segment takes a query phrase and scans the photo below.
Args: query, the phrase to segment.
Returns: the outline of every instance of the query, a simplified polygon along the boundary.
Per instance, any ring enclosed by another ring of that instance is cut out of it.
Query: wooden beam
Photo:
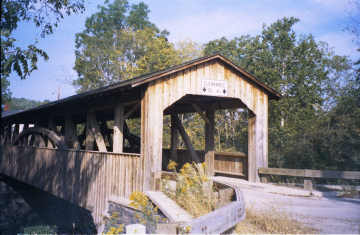
[[[95,113],[93,112],[89,112],[88,117],[90,126],[89,131],[90,129],[90,133],[89,134],[93,135],[99,151],[102,152],[107,152],[107,151],[104,139],[101,133],[100,128],[97,122]]]
[[[206,117],[208,121],[208,122],[205,123],[205,152],[210,151],[214,151],[215,149],[214,135],[215,129],[215,113],[214,109],[210,109],[206,110]]]
[[[312,180],[308,178],[305,178],[304,181],[304,189],[309,191],[312,192],[313,188]]]
[[[67,115],[65,118],[65,142],[69,148],[80,149],[80,144],[77,137],[76,133],[76,131],[77,133],[76,126],[73,121],[71,115]]]
[[[245,153],[241,152],[215,152],[215,155],[224,157],[235,158],[245,158],[248,156]]]
[[[256,182],[257,178],[256,161],[256,135],[255,137],[256,132],[255,127],[256,129],[256,117],[257,116],[253,115],[248,119],[248,178],[249,182]]]
[[[162,105],[163,101],[160,87],[150,86],[145,91],[141,103],[141,153],[143,156],[143,176],[142,174],[143,182],[143,191],[154,190],[156,189],[156,172],[160,172],[162,168],[162,156],[163,122],[163,109]]]
[[[208,175],[213,176],[215,173],[215,156],[214,152],[215,148],[214,136],[215,124],[215,113],[214,109],[208,109],[205,114],[208,121],[205,124],[205,158],[207,173]]]
[[[189,213],[182,208],[175,202],[166,196],[163,192],[155,191],[146,191],[145,193],[151,200],[164,214],[169,220],[171,222],[187,222],[191,221],[192,217]]]
[[[210,124],[210,121],[207,116],[203,113],[201,109],[197,104],[193,103],[192,104],[193,108],[195,109],[198,114],[199,112],[199,114],[207,124]]]
[[[123,152],[123,142],[124,136],[123,132],[125,116],[124,118],[124,106],[121,104],[117,104],[114,111],[114,118],[113,137],[113,152],[115,153],[119,153]]]
[[[16,142],[15,141],[15,140],[19,134],[19,124],[14,124],[14,127],[12,137],[12,143]]]
[[[206,170],[206,174],[209,176],[214,176],[215,174],[215,152],[213,151],[209,151],[205,152],[205,158]]]
[[[91,127],[91,123],[90,118],[91,120],[91,115],[96,115],[93,113],[89,112],[87,113],[86,124],[86,132],[85,145],[85,149],[88,150],[94,150],[94,146],[95,140],[94,134],[92,132]]]
[[[12,135],[12,125],[10,122],[7,126],[7,142],[8,144],[12,144],[12,137],[11,139]]]
[[[54,121],[52,117],[50,117],[48,121],[48,129],[53,131],[56,132],[56,127]],[[48,137],[47,143],[47,147],[50,148],[54,148],[54,146],[49,138]]]
[[[35,147],[46,147],[46,143],[45,142],[44,137],[38,134],[36,135],[34,135],[34,141]]]
[[[28,142],[28,138],[21,138],[23,139],[19,140],[18,144],[22,146],[25,146],[29,143],[26,142]],[[22,130],[20,134],[24,131],[29,128],[29,126],[26,122],[24,125],[23,123],[23,127]]]
[[[132,107],[125,115],[124,113],[124,120],[128,119],[140,106],[141,104],[141,102],[137,102],[137,104]]]
[[[178,131],[176,127],[175,119],[174,115],[176,115],[177,114],[172,114],[171,117],[171,138],[170,155],[170,159],[176,162],[177,162],[178,158],[177,153],[177,149],[179,140],[178,135]]]
[[[177,128],[179,131],[181,136],[184,141],[186,146],[189,151],[193,161],[194,161],[197,163],[201,162],[195,151],[193,147],[189,137],[186,132],[182,124],[177,115],[173,115],[174,123]]]

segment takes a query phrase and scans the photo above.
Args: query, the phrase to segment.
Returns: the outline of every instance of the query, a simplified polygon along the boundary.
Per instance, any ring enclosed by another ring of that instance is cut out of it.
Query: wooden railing
[[[277,175],[288,176],[303,177],[304,179],[304,188],[308,190],[312,190],[312,182],[311,178],[326,178],[341,179],[356,180],[360,180],[360,171],[340,171],[320,170],[298,169],[275,168],[259,168],[259,173],[262,177],[261,178],[262,182],[267,182],[267,178],[263,176],[270,175]]]
[[[208,173],[209,175],[222,174],[238,176],[247,178],[247,155],[241,152],[217,152],[211,151],[206,154],[205,159],[208,169]]]
[[[237,176],[247,178],[247,154],[240,152],[218,152],[210,151],[205,155],[204,151],[197,150],[196,152],[201,161],[205,161],[207,165],[209,175],[213,175],[217,173],[219,174],[223,174]],[[191,156],[187,150],[179,149],[178,148],[177,153],[178,160],[177,161],[179,167],[180,167],[187,162],[192,162]],[[163,149],[163,160],[162,169],[167,171],[167,166],[169,161],[170,155],[170,150],[166,149]]]
[[[117,153],[109,153],[90,151],[68,150],[63,150],[44,148],[37,148],[25,146],[8,146],[2,146],[2,153],[0,157],[0,173],[41,189],[61,198],[92,211],[94,219],[97,224],[101,222],[101,215],[105,208],[106,199],[109,195],[113,195],[121,197],[128,197],[134,191],[142,191],[143,158],[140,154]]]
[[[215,152],[214,169],[214,173],[218,173],[232,175],[246,177],[247,175],[247,156],[245,153],[239,152]]]

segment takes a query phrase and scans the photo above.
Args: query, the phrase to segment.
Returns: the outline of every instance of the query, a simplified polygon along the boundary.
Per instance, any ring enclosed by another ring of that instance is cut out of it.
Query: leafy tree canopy
[[[149,21],[148,16],[149,10],[146,4],[142,3],[130,5],[127,0],[116,0],[112,3],[106,2],[106,6],[99,6],[99,11],[91,16],[86,21],[84,31],[76,35],[76,59],[74,69],[78,72],[78,77],[73,84],[79,88],[78,92],[84,91],[134,77],[143,74],[163,69],[180,62],[173,45],[167,39],[168,31],[160,31],[154,24]]]
[[[310,168],[316,167],[327,161],[321,161],[322,158],[332,159],[332,162],[328,161],[328,166],[335,166],[345,159],[336,155],[336,151],[326,152],[320,147],[327,144],[318,136],[322,136],[316,130],[324,131],[323,126],[328,124],[327,113],[335,107],[341,94],[342,87],[354,79],[354,74],[351,68],[351,62],[347,57],[337,56],[328,47],[326,43],[315,41],[312,35],[297,35],[292,28],[299,20],[292,17],[280,19],[269,26],[264,26],[261,34],[254,36],[243,36],[232,39],[222,38],[205,44],[204,53],[208,55],[216,52],[220,52],[267,84],[280,92],[283,96],[282,100],[270,103],[269,112],[269,146],[270,164],[280,166]],[[347,159],[353,157],[346,154]],[[338,127],[334,125],[334,130]]]
[[[23,98],[18,98],[12,97],[8,105],[9,105],[9,110],[24,110],[36,107],[37,106],[51,102],[49,100],[39,101]]]
[[[1,104],[7,104],[11,97],[11,92],[9,88],[10,84],[8,80],[3,78],[1,78]]]
[[[32,22],[41,29],[41,37],[51,34],[60,21],[65,15],[69,15],[73,13],[82,12],[84,8],[83,0],[9,0],[3,0],[1,4],[1,73],[2,79],[6,79],[12,71],[15,71],[18,76],[22,79],[28,77],[31,72],[37,69],[37,62],[39,56],[47,60],[48,56],[45,51],[36,47],[35,43],[28,45],[26,49],[15,45],[16,40],[13,36],[13,32],[17,29],[19,22]]]

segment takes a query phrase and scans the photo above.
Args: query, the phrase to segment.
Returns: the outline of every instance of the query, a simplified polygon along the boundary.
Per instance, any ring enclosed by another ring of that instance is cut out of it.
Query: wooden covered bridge
[[[41,189],[92,211],[96,223],[100,222],[101,215],[105,206],[105,200],[111,195],[127,198],[134,191],[154,190],[168,159],[172,159],[181,163],[188,161],[207,162],[210,175],[217,172],[242,175],[250,181],[254,182],[259,180],[257,169],[268,165],[268,103],[270,99],[279,99],[280,95],[248,73],[219,54],[201,58],[161,71],[117,83],[23,111],[2,117],[0,173]],[[250,115],[248,122],[248,155],[240,153],[214,153],[214,113],[216,109],[248,108]],[[195,150],[177,114],[197,111],[205,121],[205,150]],[[163,123],[164,115],[171,115],[171,149],[163,150]],[[126,122],[135,118],[140,118],[140,138],[132,132]],[[178,150],[179,133],[186,145],[186,150]],[[113,121],[113,128],[107,125],[107,121]]]

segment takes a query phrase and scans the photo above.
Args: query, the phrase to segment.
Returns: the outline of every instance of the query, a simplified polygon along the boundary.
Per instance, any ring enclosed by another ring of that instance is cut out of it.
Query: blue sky
[[[167,29],[170,33],[170,41],[175,43],[180,40],[190,39],[197,42],[202,43],[224,36],[230,38],[247,34],[256,35],[261,31],[264,23],[268,25],[280,18],[293,16],[299,18],[300,22],[295,27],[296,32],[300,34],[313,34],[316,40],[327,42],[337,54],[349,56],[354,60],[360,57],[355,44],[352,40],[352,35],[344,30],[348,23],[350,14],[360,17],[359,12],[355,13],[350,0],[264,0],[260,1],[246,0],[144,0],[151,10],[150,20],[161,29]],[[32,24],[24,23],[20,24],[15,34],[19,45],[26,45],[38,39],[38,46],[46,51],[50,58],[47,62],[40,60],[38,70],[33,72],[27,80],[22,80],[14,74],[10,77],[10,89],[14,97],[41,100],[47,99],[56,100],[58,89],[62,98],[75,94],[75,89],[70,83],[77,75],[73,69],[75,58],[74,52],[75,46],[75,34],[83,30],[86,18],[97,11],[97,6],[104,2],[92,0],[86,2],[86,10],[84,14],[67,17],[63,20],[53,34],[48,36],[44,39],[40,38],[38,30]],[[130,3],[137,3],[141,1],[134,0]]]

